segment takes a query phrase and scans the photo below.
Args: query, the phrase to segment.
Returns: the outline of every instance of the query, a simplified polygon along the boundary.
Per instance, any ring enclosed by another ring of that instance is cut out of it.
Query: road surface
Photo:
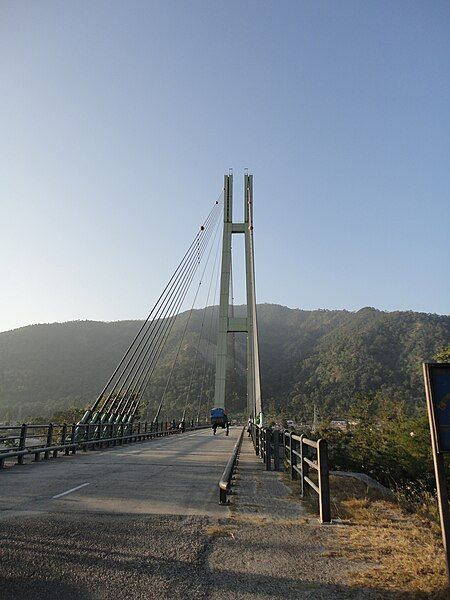
[[[208,526],[227,515],[229,509],[218,505],[218,481],[240,431],[232,428],[227,438],[221,429],[215,437],[209,429],[108,449],[18,466],[11,466],[0,472],[0,557],[2,566],[0,592],[2,600],[141,598],[207,598],[208,581],[197,575],[206,559],[205,550],[208,545]]]

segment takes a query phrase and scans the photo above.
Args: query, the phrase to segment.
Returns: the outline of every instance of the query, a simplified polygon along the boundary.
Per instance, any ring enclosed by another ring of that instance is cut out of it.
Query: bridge
[[[317,559],[327,539],[331,518],[327,442],[266,427],[261,390],[255,284],[252,174],[244,173],[244,221],[233,221],[233,173],[224,177],[224,187],[155,304],[92,405],[77,423],[26,423],[0,427],[0,501],[2,581],[1,599],[192,598],[347,598],[360,591],[351,588],[339,558]],[[220,429],[213,436],[206,414],[213,408],[229,409],[233,374],[234,337],[238,332],[247,336],[246,397],[241,399],[241,422]],[[174,380],[196,302],[202,289],[206,291],[199,332],[191,365],[188,390],[178,399],[176,413],[163,419],[166,400]],[[172,354],[173,358],[161,397],[152,415],[144,402],[163,352],[190,291],[193,299]],[[244,235],[247,313],[237,316],[233,309],[232,242],[234,235]],[[306,510],[299,498],[315,498],[317,513]],[[209,331],[216,327],[215,357],[211,356]],[[281,471],[287,472],[285,484],[279,477]],[[219,293],[218,310],[214,308],[217,289]],[[215,372],[208,367],[214,357]],[[290,490],[286,484],[289,479],[295,486]]]

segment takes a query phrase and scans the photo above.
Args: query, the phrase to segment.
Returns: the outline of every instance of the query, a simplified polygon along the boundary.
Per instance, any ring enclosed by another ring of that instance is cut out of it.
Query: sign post
[[[432,450],[435,473],[440,520],[446,563],[447,575],[450,582],[450,517],[448,491],[445,474],[444,452],[450,452],[450,363],[423,363],[423,369],[426,393],[427,407],[430,427]]]

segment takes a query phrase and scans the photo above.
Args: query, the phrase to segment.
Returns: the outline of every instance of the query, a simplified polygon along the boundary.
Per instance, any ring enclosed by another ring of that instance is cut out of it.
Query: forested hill
[[[423,405],[423,387],[421,377],[421,361],[432,359],[438,349],[450,342],[450,317],[414,312],[383,312],[367,307],[356,312],[319,310],[306,311],[268,304],[258,305],[263,396],[267,407],[278,409],[283,408],[291,415],[310,415],[314,401],[321,415],[338,418],[347,415],[359,393],[380,392],[394,402],[405,401],[412,410]],[[78,321],[29,326],[0,334],[0,419],[22,420],[31,417],[48,418],[57,410],[70,405],[84,406],[91,403],[101,389],[141,324],[136,321],[105,322]],[[167,413],[172,415],[174,407],[184,405],[202,319],[202,311],[195,311],[166,397]],[[213,360],[215,348],[215,327],[205,327],[207,342],[200,346],[201,361],[194,379],[194,388],[189,404],[195,413],[203,381],[205,393],[211,393]],[[185,313],[179,317],[147,395],[151,411],[162,392],[187,317]],[[232,405],[235,410],[244,407],[245,337],[236,334],[236,360],[230,367]],[[208,366],[203,377],[204,358]],[[242,307],[237,307],[236,314],[242,312]],[[212,308],[206,318],[207,324]]]

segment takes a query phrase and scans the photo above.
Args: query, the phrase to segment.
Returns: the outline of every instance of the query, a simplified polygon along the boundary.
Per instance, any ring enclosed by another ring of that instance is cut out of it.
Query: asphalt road
[[[21,466],[14,465],[0,472],[0,520],[15,512],[85,512],[182,515],[214,515],[224,511],[218,505],[218,481],[238,436],[239,430],[231,428],[229,437],[220,429],[215,437],[208,429],[102,450],[50,459],[37,464],[31,463]]]
[[[21,466],[11,466],[0,472],[0,596],[2,600],[40,599],[167,598],[209,598],[208,570],[204,568],[210,540],[208,526],[227,516],[229,509],[218,505],[218,481],[240,431],[232,428],[228,438],[221,429],[215,437],[210,430],[202,430],[126,446],[79,454]]]

